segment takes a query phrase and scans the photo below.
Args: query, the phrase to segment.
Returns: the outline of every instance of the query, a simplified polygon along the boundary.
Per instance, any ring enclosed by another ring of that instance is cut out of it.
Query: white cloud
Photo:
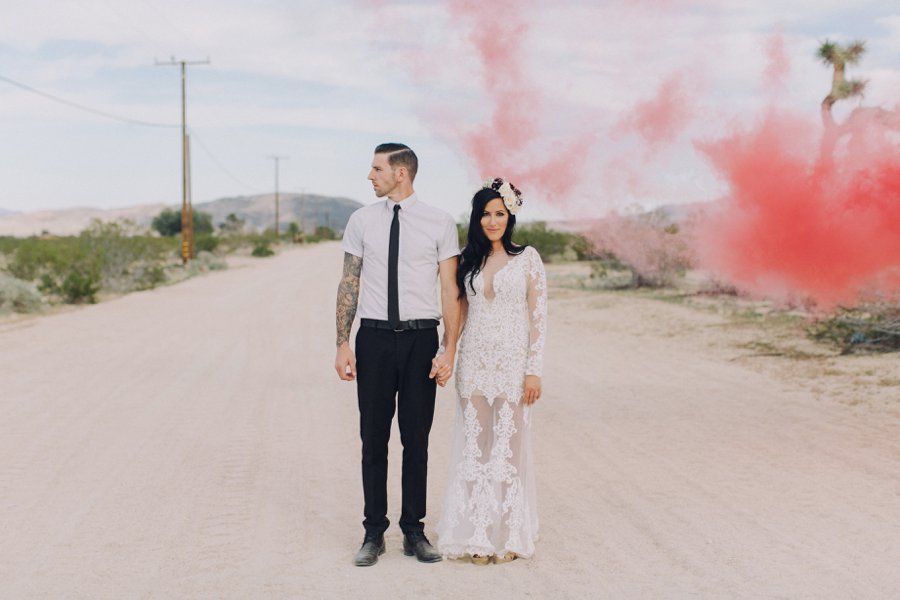
[[[371,144],[386,138],[415,140],[417,152],[435,162],[420,182],[446,196],[447,209],[468,198],[474,168],[451,141],[456,133],[432,115],[451,109],[473,124],[483,121],[485,106],[480,68],[468,40],[440,2],[404,3],[285,1],[261,5],[235,0],[82,0],[67,2],[0,0],[0,73],[83,104],[143,120],[178,122],[178,76],[175,68],[151,67],[154,58],[212,59],[212,65],[190,70],[189,120],[223,163],[248,180],[268,182],[268,170],[259,155],[288,152],[297,157],[297,181],[312,190],[370,198],[359,163],[367,163]],[[841,16],[848,12],[845,0],[791,0],[780,2],[663,0],[637,3],[531,2],[522,60],[555,114],[547,120],[563,132],[591,126],[603,131],[638,101],[653,96],[661,79],[682,71],[708,116],[692,132],[699,136],[727,126],[733,114],[749,118],[774,98],[761,86],[766,38],[781,27],[792,66],[788,89],[774,99],[782,106],[814,111],[827,90],[829,72],[813,58],[819,36],[843,36]],[[39,138],[28,148],[58,146],[79,153],[80,172],[68,172],[66,182],[48,173],[46,156],[24,154],[15,142],[0,140],[0,156],[17,156],[14,168],[0,165],[0,180],[14,182],[0,200],[2,208],[20,208],[6,198],[26,198],[30,205],[60,205],[70,196],[80,204],[114,205],[122,199],[106,193],[108,146],[119,145],[149,165],[171,148],[166,134],[131,137],[117,125],[0,84],[1,122],[21,135]],[[870,32],[870,53],[852,74],[871,79],[867,103],[893,105],[897,100],[900,78],[896,60],[900,47],[900,17],[873,0],[859,0],[853,6],[875,17],[856,26]],[[704,180],[705,167],[686,148],[676,164],[650,164],[673,197],[711,188]],[[195,178],[201,198],[242,191],[197,153]],[[172,192],[167,165],[137,173],[135,183],[152,202]],[[598,152],[598,160],[621,149],[607,142]],[[831,31],[807,31],[811,21],[826,24]],[[77,143],[61,136],[80,135]]]

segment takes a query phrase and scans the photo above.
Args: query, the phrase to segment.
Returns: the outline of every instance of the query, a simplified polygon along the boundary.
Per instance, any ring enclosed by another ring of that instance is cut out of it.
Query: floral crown
[[[502,198],[503,202],[510,214],[515,215],[523,205],[523,201],[521,191],[514,186],[513,184],[498,177],[484,182],[482,189],[490,189],[498,192]]]

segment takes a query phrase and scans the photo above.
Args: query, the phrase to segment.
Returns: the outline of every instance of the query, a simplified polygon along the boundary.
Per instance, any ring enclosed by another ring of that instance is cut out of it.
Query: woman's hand
[[[452,350],[446,350],[441,346],[432,361],[432,368],[428,378],[435,379],[439,386],[444,387],[452,374],[453,369],[455,352]]]
[[[524,383],[524,403],[527,407],[533,404],[540,398],[542,389],[541,378],[535,375],[526,375]]]

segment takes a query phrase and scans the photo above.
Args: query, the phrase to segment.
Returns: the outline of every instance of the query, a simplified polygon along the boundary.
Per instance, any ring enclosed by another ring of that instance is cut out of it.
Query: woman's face
[[[492,243],[500,240],[505,232],[508,224],[509,214],[501,198],[496,198],[491,200],[486,204],[481,219],[481,225],[486,236]]]

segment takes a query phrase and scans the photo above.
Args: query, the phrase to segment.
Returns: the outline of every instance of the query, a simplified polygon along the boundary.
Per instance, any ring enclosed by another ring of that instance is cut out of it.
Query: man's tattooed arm
[[[338,288],[336,314],[337,346],[349,341],[352,325],[356,314],[360,285],[360,276],[362,264],[362,257],[358,257],[346,252],[344,258],[343,274]]]

